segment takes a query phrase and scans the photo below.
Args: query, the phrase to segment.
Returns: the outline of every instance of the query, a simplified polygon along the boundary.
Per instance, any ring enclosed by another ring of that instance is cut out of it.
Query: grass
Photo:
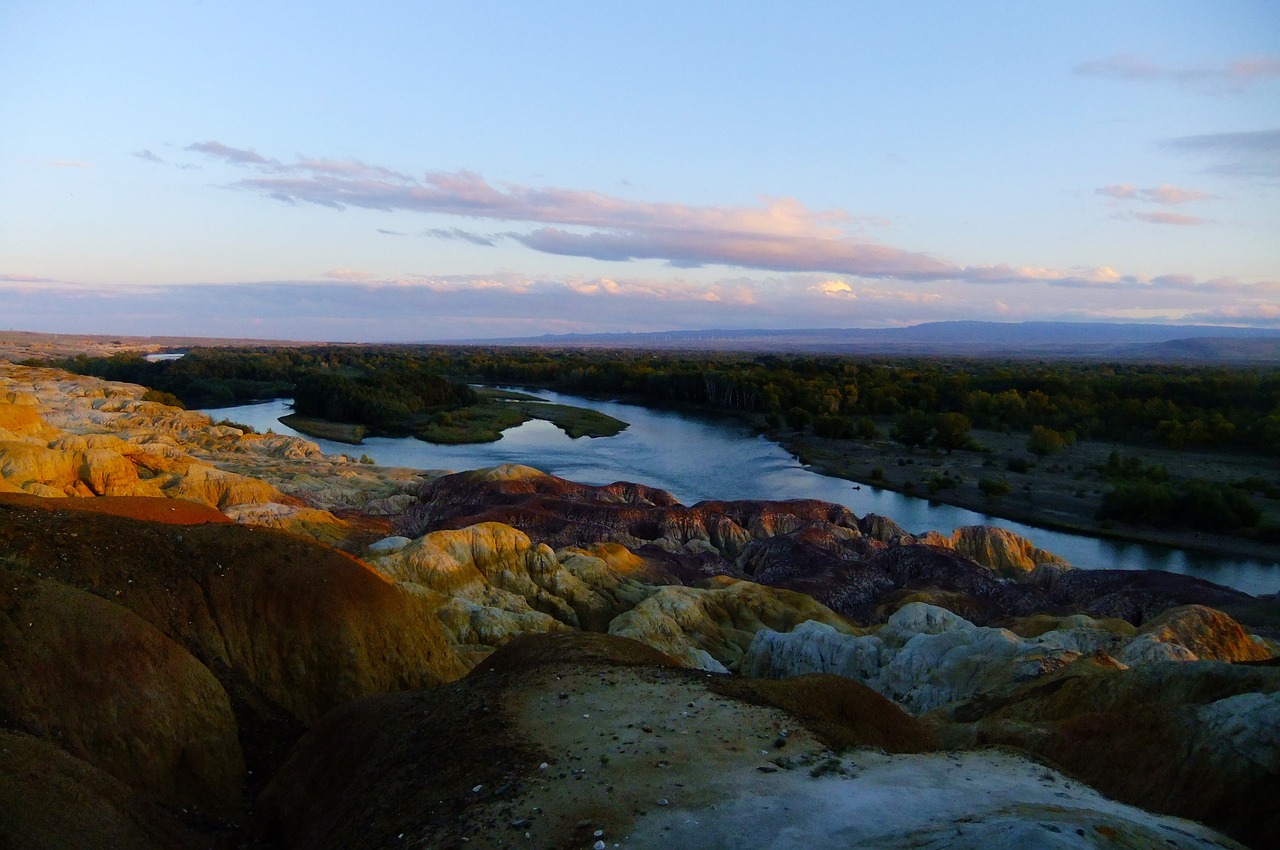
[[[333,422],[305,417],[296,414],[290,414],[279,418],[281,423],[299,432],[313,437],[356,445],[361,443],[368,430],[363,425]]]

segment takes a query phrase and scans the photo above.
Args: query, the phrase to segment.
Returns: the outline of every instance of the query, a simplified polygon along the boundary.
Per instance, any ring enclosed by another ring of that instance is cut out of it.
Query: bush
[[[240,423],[225,418],[215,422],[215,426],[231,427],[240,430],[246,434],[256,434],[257,432],[254,427],[246,424]]]
[[[1258,525],[1262,513],[1245,493],[1229,485],[1217,484],[1201,480],[1174,483],[1146,480],[1128,480],[1117,484],[1115,488],[1104,495],[1098,514],[1098,519],[1113,520],[1164,528],[1183,526],[1209,531],[1228,531]]]
[[[923,446],[928,443],[934,432],[934,417],[927,413],[916,409],[911,409],[897,417],[891,431],[892,439],[911,449],[917,446]]]
[[[788,426],[797,431],[801,431],[812,424],[813,420],[812,415],[806,410],[797,406],[787,410],[785,414],[785,419]]]
[[[1044,457],[1059,452],[1067,443],[1067,439],[1060,433],[1050,428],[1036,425],[1031,430],[1027,445],[1027,450],[1040,457]]]
[[[1012,488],[1008,482],[1002,479],[982,478],[978,483],[979,490],[989,498],[997,498],[1010,492]]]
[[[1006,465],[1008,471],[1025,474],[1034,468],[1033,464],[1025,458],[1010,458]]]
[[[185,409],[184,403],[175,395],[169,392],[152,389],[148,389],[142,396],[142,400],[150,402],[155,402],[178,408]]]
[[[946,451],[949,455],[953,450],[966,447],[970,441],[968,435],[971,428],[970,420],[964,414],[951,412],[939,414],[933,421],[934,431],[932,438],[933,445]]]

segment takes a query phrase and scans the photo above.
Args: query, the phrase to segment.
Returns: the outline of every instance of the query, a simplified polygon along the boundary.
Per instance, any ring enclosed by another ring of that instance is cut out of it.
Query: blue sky
[[[949,319],[1155,320],[1280,327],[1280,6],[1269,2],[669,3],[110,3],[11,0],[0,7],[0,329],[363,340],[444,340],[576,331],[642,331],[690,328],[880,326]]]

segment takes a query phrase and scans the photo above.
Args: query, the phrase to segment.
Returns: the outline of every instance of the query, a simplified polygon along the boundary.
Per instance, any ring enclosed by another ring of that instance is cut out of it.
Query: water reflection
[[[876,513],[888,516],[913,533],[933,529],[949,534],[960,525],[989,524],[1003,526],[1082,568],[1158,569],[1194,575],[1256,594],[1280,591],[1280,558],[1272,561],[1214,556],[1151,545],[1113,541],[1038,528],[947,505],[829,477],[808,470],[779,445],[751,432],[736,420],[703,418],[612,402],[600,402],[539,390],[535,394],[551,401],[594,408],[631,424],[616,437],[571,439],[552,424],[537,419],[507,431],[494,443],[454,446],[433,445],[410,438],[369,438],[360,447],[311,438],[327,453],[367,454],[379,464],[438,470],[461,470],[507,463],[523,463],[564,478],[591,484],[636,481],[670,491],[685,505],[708,499],[772,499],[813,498],[843,504],[859,515]],[[206,412],[254,426],[258,431],[297,434],[277,420],[289,412],[288,401],[277,401]]]

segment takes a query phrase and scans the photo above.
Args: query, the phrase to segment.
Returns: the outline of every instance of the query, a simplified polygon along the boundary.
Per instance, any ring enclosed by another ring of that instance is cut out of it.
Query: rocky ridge
[[[591,488],[518,466],[441,477],[372,467],[311,452],[307,441],[246,433],[140,399],[143,389],[0,365],[0,490],[0,645],[0,842],[17,846],[387,846],[406,839],[434,846],[587,846],[606,838],[623,846],[730,846],[742,823],[774,842],[939,846],[1234,846],[1205,828],[1106,801],[1077,780],[1144,809],[1200,819],[1260,848],[1280,836],[1268,806],[1279,777],[1276,646],[1265,637],[1275,603],[1170,574],[1075,570],[998,528],[911,537],[889,520],[818,502],[706,502],[686,508],[664,491],[628,483]],[[896,819],[835,800],[885,800],[907,786],[925,796],[915,815]],[[49,814],[62,805],[100,832],[76,831]],[[1067,771],[980,747],[1010,746]],[[387,504],[406,509],[388,538]]]

